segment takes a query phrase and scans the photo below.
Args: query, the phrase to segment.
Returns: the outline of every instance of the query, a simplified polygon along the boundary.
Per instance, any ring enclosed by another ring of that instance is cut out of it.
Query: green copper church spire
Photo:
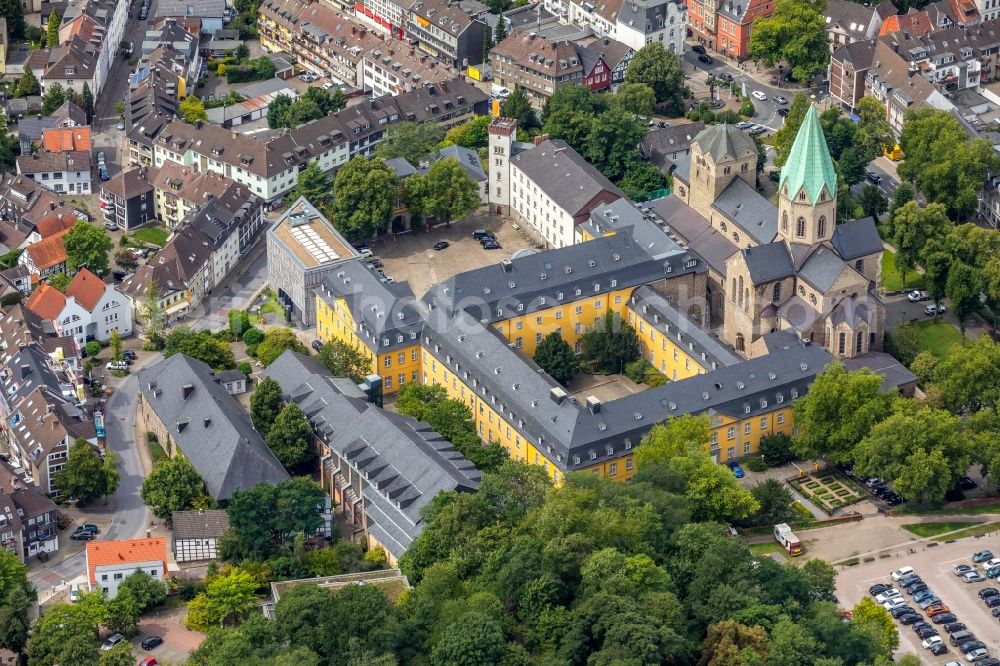
[[[828,196],[835,197],[837,192],[837,178],[834,166],[815,107],[810,103],[786,162],[782,168],[779,186],[779,192],[787,185],[788,197],[796,197],[802,187],[811,204],[816,204],[825,184],[828,189]]]

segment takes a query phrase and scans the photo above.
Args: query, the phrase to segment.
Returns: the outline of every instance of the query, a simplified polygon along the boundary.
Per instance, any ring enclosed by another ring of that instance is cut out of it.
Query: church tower
[[[758,153],[754,141],[744,132],[734,125],[720,124],[706,128],[692,140],[689,180],[689,205],[708,219],[713,219],[712,206],[722,193],[735,178],[741,178],[754,188]]]
[[[499,117],[493,119],[488,127],[489,165],[488,198],[491,213],[506,214],[510,211],[510,161],[517,128],[517,120]]]
[[[815,107],[810,105],[798,132],[787,160],[782,168],[778,188],[778,206],[779,214],[778,237],[790,245],[795,244],[810,246],[831,240],[836,222],[837,196],[837,178],[835,170]]]

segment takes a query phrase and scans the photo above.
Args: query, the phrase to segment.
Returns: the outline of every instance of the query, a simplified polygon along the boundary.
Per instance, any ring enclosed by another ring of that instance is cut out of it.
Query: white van
[[[510,96],[511,91],[505,87],[496,84],[492,84],[491,93],[494,98],[501,99],[505,99]]]
[[[891,573],[891,577],[894,581],[898,581],[902,578],[914,572],[913,568],[909,566],[905,566]]]

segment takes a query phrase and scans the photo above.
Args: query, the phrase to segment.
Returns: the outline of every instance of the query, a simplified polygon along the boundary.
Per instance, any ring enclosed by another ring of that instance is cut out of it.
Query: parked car
[[[973,554],[971,559],[975,563],[981,563],[989,560],[994,558],[992,551],[988,550],[982,550]]]
[[[931,618],[932,624],[943,625],[949,625],[955,622],[957,618],[953,613],[944,613],[935,616]]]
[[[482,247],[487,250],[491,250],[502,249],[501,245],[495,241],[489,240],[482,244]]]
[[[918,638],[922,640],[925,640],[934,636],[939,636],[937,630],[932,627],[923,628],[915,632]]]
[[[911,573],[901,578],[898,582],[898,584],[905,587],[914,583],[918,582],[922,582],[922,578],[916,573]]]
[[[914,601],[918,603],[922,602],[926,599],[933,597],[933,591],[929,590],[922,591],[914,595]]]
[[[979,661],[978,664],[980,666],[1000,666],[1000,659],[992,657],[987,658]]]
[[[106,640],[101,646],[101,650],[106,651],[113,649],[117,645],[121,643],[125,640],[124,636],[118,633],[115,633]]]
[[[994,566],[987,570],[986,574],[987,578],[994,579],[1000,577],[1000,566]]]
[[[966,653],[978,649],[986,648],[986,644],[981,641],[977,640],[971,640],[965,643],[964,643],[959,646],[959,650]]]
[[[726,82],[732,82],[734,79],[733,75],[727,72],[723,72],[715,75],[717,78]]]
[[[138,662],[138,666],[158,666],[159,662],[155,658],[151,656],[147,656]]]
[[[104,226],[107,231],[117,231],[118,229],[118,225],[112,222],[106,222]]]
[[[954,573],[958,576],[963,576],[966,572],[974,571],[973,567],[967,564],[959,564],[954,569]]]
[[[374,257],[370,257],[366,260],[366,264],[371,268],[383,268],[384,264],[380,258]]]
[[[873,184],[877,185],[881,183],[882,179],[881,175],[870,171],[866,171],[865,175],[865,179],[869,182]]]
[[[984,602],[987,607],[992,609],[1000,606],[1000,596],[991,596],[984,599]]]
[[[938,305],[930,304],[924,308],[925,314],[932,316],[943,315],[946,311],[946,307],[942,304]]]
[[[450,246],[449,242],[445,241],[440,241],[434,244],[433,249],[437,251],[444,250]]]
[[[706,50],[704,46],[699,44],[691,45],[691,49],[694,53],[701,54],[705,54]]]
[[[96,538],[96,533],[88,530],[86,530],[81,527],[78,528],[72,533],[71,538],[73,540],[91,540]]]
[[[737,461],[730,461],[728,465],[731,470],[737,479],[741,479],[745,477],[744,471]]]
[[[777,95],[772,98],[775,103],[781,105],[787,104],[788,103],[788,99],[781,95]]]
[[[981,568],[985,571],[987,571],[992,567],[1000,565],[1000,558],[995,557],[980,564]]]
[[[714,64],[714,59],[710,56],[706,54],[700,54],[697,60],[705,64]]]
[[[950,607],[943,603],[926,608],[927,615],[932,618],[939,615],[946,614],[950,613]]]
[[[944,654],[948,652],[947,646],[943,643],[937,643],[928,648],[932,655],[938,656]]]
[[[753,91],[751,94],[753,98],[759,101],[767,101],[767,95],[760,91]]]
[[[361,256],[366,258],[373,257],[373,252],[370,248],[366,247],[359,247],[357,249]]]
[[[939,636],[930,636],[921,643],[924,648],[930,648],[933,644],[943,643],[943,639]]]
[[[964,491],[968,491],[973,490],[977,488],[977,484],[974,480],[967,476],[963,476],[958,480],[957,484],[960,489]]]
[[[893,597],[882,604],[885,609],[889,610],[899,606],[906,605],[906,601],[900,597]]]
[[[892,586],[884,583],[878,583],[873,585],[869,588],[869,592],[873,597],[892,588]]]
[[[496,236],[493,232],[483,229],[478,229],[473,231],[472,236],[477,240],[481,241],[485,238],[493,238]]]
[[[918,302],[928,300],[930,299],[929,293],[925,291],[916,290],[908,293],[907,296],[907,300],[910,302]]]
[[[924,630],[936,631],[934,627],[930,624],[926,622],[922,621],[911,626],[911,628],[914,632],[916,634]]]
[[[950,634],[965,630],[967,626],[963,623],[959,622],[952,622],[945,624],[943,628]]]
[[[124,119],[120,119],[116,125],[116,129],[120,130],[124,130],[126,127]]]
[[[736,124],[737,128],[744,130],[750,129],[753,125],[753,123],[750,123],[745,121],[741,121]]]
[[[106,164],[106,159],[105,154],[103,151],[99,151],[97,155],[97,161],[98,165]]]
[[[787,117],[789,114],[790,110],[787,108],[782,107],[782,108],[777,109],[776,113],[780,116],[783,117]]]
[[[134,361],[136,358],[136,353],[132,350],[123,350],[123,358],[128,362]]]
[[[979,662],[989,657],[987,650],[983,648],[979,648],[977,649],[965,654],[966,660],[970,662]]]
[[[891,616],[894,618],[898,618],[904,615],[911,614],[916,614],[916,611],[912,607],[908,606],[900,606],[889,611]]]
[[[912,584],[906,588],[907,593],[911,595],[915,595],[919,593],[927,591],[929,589],[926,583],[922,582],[923,581]]]
[[[79,599],[80,593],[80,587],[78,583],[73,583],[70,588],[70,603],[77,603]]]
[[[922,609],[927,609],[937,604],[941,603],[941,599],[935,596],[931,596],[923,601],[919,604]]]
[[[150,650],[155,648],[163,643],[163,639],[159,636],[149,636],[143,639],[140,644],[141,648],[145,650]]]
[[[322,349],[323,345],[322,341],[317,339],[312,342],[311,345],[314,350],[318,352]]]
[[[911,625],[916,623],[922,620],[922,616],[916,613],[910,612],[898,617],[897,618],[900,623],[904,625]]]
[[[986,579],[983,575],[976,571],[972,571],[964,574],[963,579],[965,583],[976,583],[985,581]]]
[[[127,370],[128,366],[126,362],[122,361],[114,362],[116,361],[110,361],[105,366],[107,370],[114,371],[122,371]]]

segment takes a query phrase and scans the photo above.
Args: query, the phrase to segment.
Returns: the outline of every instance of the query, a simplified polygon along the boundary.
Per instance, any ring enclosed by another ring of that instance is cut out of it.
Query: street
[[[753,99],[756,113],[751,120],[772,130],[779,130],[783,125],[783,118],[777,114],[777,109],[785,105],[778,105],[773,99],[776,95],[781,95],[791,100],[799,90],[794,88],[782,88],[762,83],[737,67],[723,60],[715,53],[710,54],[716,61],[712,64],[706,64],[698,61],[698,54],[687,48],[684,53],[683,62],[685,71],[694,70],[691,75],[691,81],[703,82],[708,73],[718,74],[727,73],[732,75],[734,80],[744,88],[747,96],[758,90],[768,96],[764,101]],[[728,91],[718,93],[723,100],[727,99]],[[766,77],[766,72],[759,76]]]
[[[228,326],[228,313],[230,309],[246,309],[256,294],[265,286],[267,278],[266,230],[261,232],[255,245],[241,261],[242,270],[236,269],[204,299],[197,311],[186,320],[180,322],[195,328],[206,328],[212,332]]]

